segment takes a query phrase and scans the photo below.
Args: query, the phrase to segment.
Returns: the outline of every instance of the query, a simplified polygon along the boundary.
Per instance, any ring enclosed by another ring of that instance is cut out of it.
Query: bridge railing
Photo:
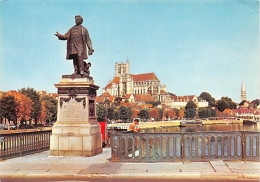
[[[206,161],[214,159],[231,160],[250,160],[259,161],[259,138],[260,132],[256,132],[242,131],[244,132],[235,131],[233,132],[200,132],[192,133],[188,132],[184,133],[133,133],[129,132],[121,133],[115,133],[111,135],[111,147],[112,161],[146,162],[167,161]]]
[[[45,131],[37,131],[18,133],[12,133],[0,134],[0,159],[4,159],[21,156],[33,153],[39,152],[44,150],[48,150],[50,145],[50,140],[51,130],[47,130]]]

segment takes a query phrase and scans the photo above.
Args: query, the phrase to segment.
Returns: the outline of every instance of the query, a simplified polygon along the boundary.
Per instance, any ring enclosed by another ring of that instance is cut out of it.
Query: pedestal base
[[[50,149],[50,155],[55,156],[92,156],[97,154],[102,153],[102,147],[101,142],[102,140],[100,132],[100,127],[97,123],[97,125],[92,125],[79,122],[74,122],[70,124],[67,121],[66,123],[58,122],[53,126],[51,138],[50,137],[51,142]]]
[[[58,88],[58,106],[57,121],[54,125],[52,129],[52,134],[50,140],[50,155],[63,156],[92,156],[98,154],[102,152],[102,145],[101,128],[96,119],[95,103],[96,95],[96,90],[100,87],[94,85],[94,81],[92,77],[81,75],[63,75],[60,83],[54,85]]]

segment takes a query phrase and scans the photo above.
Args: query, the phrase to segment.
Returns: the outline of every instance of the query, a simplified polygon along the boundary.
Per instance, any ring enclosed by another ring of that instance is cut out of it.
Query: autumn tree
[[[176,108],[173,108],[173,109],[175,112],[177,119],[179,116],[179,114],[180,110]]]
[[[42,100],[41,105],[42,108],[41,113],[39,118],[39,122],[42,124],[44,124],[46,121],[46,108],[44,100],[43,102]]]
[[[17,127],[19,122],[21,121],[22,123],[29,120],[30,118],[32,107],[32,102],[30,98],[23,94],[19,92],[14,91],[10,91],[6,93],[7,95],[14,96],[16,104],[15,107],[16,112],[15,113],[14,119],[14,123]]]
[[[135,109],[132,109],[132,114],[133,112],[132,116],[133,118],[137,118],[139,113],[139,110]]]
[[[150,118],[154,118],[155,120],[159,120],[160,118],[159,114],[159,110],[156,108],[154,108],[150,110],[149,115]]]
[[[163,118],[164,113],[164,109],[160,108],[159,111],[159,117],[161,121]]]
[[[36,93],[38,92],[32,88],[27,87],[29,88],[23,88],[20,90],[18,91],[22,93],[31,99],[32,103],[32,110],[30,115],[33,120],[34,118],[35,124],[35,126],[37,126],[37,122],[39,118],[41,113],[41,111],[42,107],[41,109],[40,95]]]
[[[181,109],[179,111],[179,117],[180,119],[184,118],[184,111],[185,110]]]

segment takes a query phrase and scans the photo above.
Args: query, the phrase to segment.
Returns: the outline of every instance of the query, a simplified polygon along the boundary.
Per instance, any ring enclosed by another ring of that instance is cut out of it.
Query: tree
[[[117,120],[120,118],[120,111],[117,109],[115,109],[113,113],[113,117],[116,121]]]
[[[97,116],[97,120],[100,121],[104,121],[106,119],[107,115],[107,110],[105,106],[101,104],[97,104],[96,108]]]
[[[122,100],[122,98],[120,97],[116,97],[114,100],[114,102],[115,106],[119,106]]]
[[[159,114],[159,110],[156,108],[154,108],[150,110],[149,115],[150,118],[154,118],[155,120],[159,120],[160,118]]]
[[[138,115],[138,117],[142,119],[147,120],[149,119],[149,112],[147,110],[143,109],[141,110],[140,111]]]
[[[209,104],[209,106],[214,107],[215,107],[215,98],[213,98],[210,94],[206,92],[202,92],[199,97],[201,99],[206,100]]]
[[[114,119],[114,115],[113,115],[115,108],[116,107],[111,107],[107,109],[107,118],[110,120]]]
[[[0,101],[0,116],[8,119],[9,124],[10,122],[10,121],[16,117],[16,106],[17,104],[14,97],[15,96],[9,95],[4,94],[1,98]]]
[[[43,124],[46,122],[46,117],[47,119],[46,115],[47,117],[46,113],[46,109],[45,102],[42,101],[41,104],[42,108],[41,113],[39,119],[40,123]]]
[[[131,120],[133,119],[133,110],[132,112],[133,108],[131,106],[127,106],[128,112],[128,119]]]
[[[173,109],[175,112],[177,119],[179,116],[179,114],[180,110],[176,108],[173,108]]]
[[[120,115],[120,119],[124,121],[128,120],[129,118],[130,120],[129,115],[129,111],[127,107],[125,106],[121,106],[119,107]]]
[[[17,127],[18,126],[18,122],[22,121],[26,121],[30,119],[30,116],[32,108],[32,103],[30,98],[19,92],[13,91],[9,91],[5,94],[9,95],[14,96],[14,97],[16,104],[15,110],[16,110],[14,118],[14,123]]]
[[[137,118],[139,113],[139,110],[135,109],[132,109],[132,114],[133,112],[132,116],[133,118]]]
[[[251,102],[252,103],[252,107],[254,108],[258,108],[256,107],[260,104],[260,100],[258,99],[256,99]]]
[[[48,124],[49,121],[56,121],[57,119],[57,106],[58,102],[54,97],[46,95],[45,95],[40,98],[40,101],[44,103],[45,110],[46,116],[45,122],[46,120]]]
[[[18,91],[22,93],[31,99],[32,103],[32,105],[31,118],[34,119],[35,123],[36,128],[37,126],[37,122],[39,118],[41,113],[41,111],[42,107],[41,109],[40,95],[36,93],[38,92],[32,88],[28,88],[30,87],[26,88],[22,88],[21,90]]]
[[[185,110],[181,109],[179,111],[179,117],[180,119],[184,118],[184,111]]]
[[[231,109],[236,109],[237,106],[236,103],[233,102],[231,98],[227,97],[222,97],[221,100],[217,101],[216,106],[219,111],[223,112],[224,110],[228,108]]]
[[[217,109],[222,112],[226,109],[229,108],[229,104],[228,101],[224,100],[219,100],[218,102],[217,100],[216,107]]]
[[[161,121],[162,119],[164,114],[164,110],[160,108],[159,111],[159,117]]]
[[[188,102],[185,107],[185,111],[184,112],[185,118],[194,118],[196,114],[196,107],[197,107],[195,103],[192,101],[188,101]]]
[[[208,116],[207,115],[206,108],[199,108],[198,111],[198,116],[201,118],[207,118]]]

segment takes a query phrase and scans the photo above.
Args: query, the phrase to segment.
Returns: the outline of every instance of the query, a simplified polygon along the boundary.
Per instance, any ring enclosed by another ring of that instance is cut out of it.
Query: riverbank
[[[174,127],[172,126],[180,127],[182,120],[176,120],[172,121],[167,121],[149,122],[139,122],[140,128],[145,129],[151,128],[166,127]],[[203,125],[226,124],[243,124],[243,120],[201,120],[201,124]],[[131,123],[117,123],[113,124],[108,124],[108,128],[127,129],[130,124]],[[192,126],[192,124],[188,124],[191,126]]]
[[[0,130],[0,134],[10,134],[25,133],[32,132],[43,131],[47,131],[52,130],[52,127],[40,127],[38,128],[30,129],[26,129],[10,130]]]

